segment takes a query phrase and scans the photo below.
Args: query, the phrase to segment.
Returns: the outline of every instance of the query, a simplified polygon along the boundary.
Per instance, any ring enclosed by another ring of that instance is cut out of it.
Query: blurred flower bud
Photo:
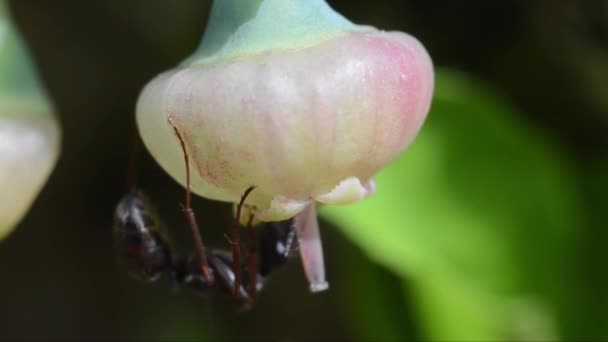
[[[56,161],[59,151],[60,130],[52,114],[52,108],[35,74],[33,65],[14,26],[10,20],[7,6],[4,1],[0,0],[0,200],[0,239],[4,238],[18,223],[28,210],[47,179]]]

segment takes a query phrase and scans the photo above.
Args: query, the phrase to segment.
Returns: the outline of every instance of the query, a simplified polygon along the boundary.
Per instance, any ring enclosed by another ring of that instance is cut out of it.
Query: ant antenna
[[[241,211],[245,201],[248,196],[255,188],[255,186],[249,186],[243,194],[237,206],[237,210],[235,223],[233,227],[232,234],[232,238],[228,239],[232,249],[233,259],[233,270],[235,277],[233,292],[233,294],[237,299],[240,298],[241,276],[240,248],[240,221]],[[253,213],[249,220],[252,221]]]
[[[169,123],[173,128],[174,132],[178,139],[182,149],[185,161],[186,175],[186,204],[184,208],[182,205],[182,210],[187,218],[191,232],[195,245],[197,255],[202,265],[202,271],[205,277],[209,282],[212,278],[210,268],[206,255],[200,232],[191,203],[190,169],[189,159],[184,141],[179,131],[173,122],[171,115],[167,118]]]

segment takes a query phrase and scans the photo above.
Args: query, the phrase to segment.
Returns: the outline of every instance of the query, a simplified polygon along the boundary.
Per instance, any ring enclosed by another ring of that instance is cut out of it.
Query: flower
[[[25,215],[46,181],[56,162],[59,153],[60,137],[60,129],[53,115],[53,109],[35,73],[34,66],[28,55],[18,31],[11,21],[5,1],[0,0],[0,190],[0,239],[6,237]]]
[[[48,178],[59,154],[59,145],[60,133],[58,125],[48,112],[35,112],[28,103],[10,102],[5,99],[0,99],[0,189],[0,204],[0,240],[8,235],[26,213]]]
[[[255,209],[255,218],[265,221],[278,221],[292,217],[317,203],[344,204],[359,201],[374,192],[373,175],[400,155],[416,136],[429,110],[433,88],[433,69],[431,59],[422,45],[410,35],[398,32],[384,32],[368,26],[356,26],[335,12],[322,0],[257,0],[253,1],[221,0],[215,2],[205,36],[198,51],[178,68],[161,74],[149,83],[141,93],[137,108],[137,121],[142,138],[150,152],[166,171],[181,183],[185,182],[184,163],[171,126],[168,122],[169,116],[183,136],[192,162],[192,190],[201,196],[235,203],[249,185],[257,186],[245,203]]]

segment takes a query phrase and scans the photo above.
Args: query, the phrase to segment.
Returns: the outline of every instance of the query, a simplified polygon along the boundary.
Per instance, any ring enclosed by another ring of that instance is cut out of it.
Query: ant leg
[[[208,281],[212,281],[212,277],[209,264],[206,255],[200,232],[191,203],[190,171],[189,158],[186,149],[184,141],[179,131],[172,121],[172,117],[169,115],[168,120],[169,124],[173,127],[174,132],[178,139],[182,149],[185,161],[186,177],[186,205],[182,209],[188,221],[191,232],[194,242],[197,256],[201,263],[202,271],[203,274]]]
[[[228,239],[232,249],[233,259],[234,285],[233,290],[233,294],[235,298],[240,299],[240,290],[242,282],[241,277],[240,244],[240,219],[242,208],[246,199],[251,192],[255,189],[255,186],[249,186],[243,194],[237,206],[236,219],[232,231],[232,237]]]
[[[257,243],[253,223],[254,214],[252,212],[249,217],[247,226],[248,234],[248,245],[249,249],[248,254],[248,275],[249,275],[247,292],[251,301],[255,300],[257,289],[257,275],[258,271],[257,262]]]

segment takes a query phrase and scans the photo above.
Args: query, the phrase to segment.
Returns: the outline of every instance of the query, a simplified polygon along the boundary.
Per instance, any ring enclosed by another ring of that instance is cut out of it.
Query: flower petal
[[[369,186],[364,186],[357,177],[349,177],[340,182],[332,191],[315,197],[316,200],[322,203],[329,204],[347,204],[354,203],[368,196],[372,188]]]
[[[255,215],[256,219],[263,221],[279,221],[286,220],[295,216],[304,210],[308,206],[312,205],[312,200],[300,200],[290,199],[284,196],[275,196],[270,202],[269,208],[262,210],[256,210]]]

